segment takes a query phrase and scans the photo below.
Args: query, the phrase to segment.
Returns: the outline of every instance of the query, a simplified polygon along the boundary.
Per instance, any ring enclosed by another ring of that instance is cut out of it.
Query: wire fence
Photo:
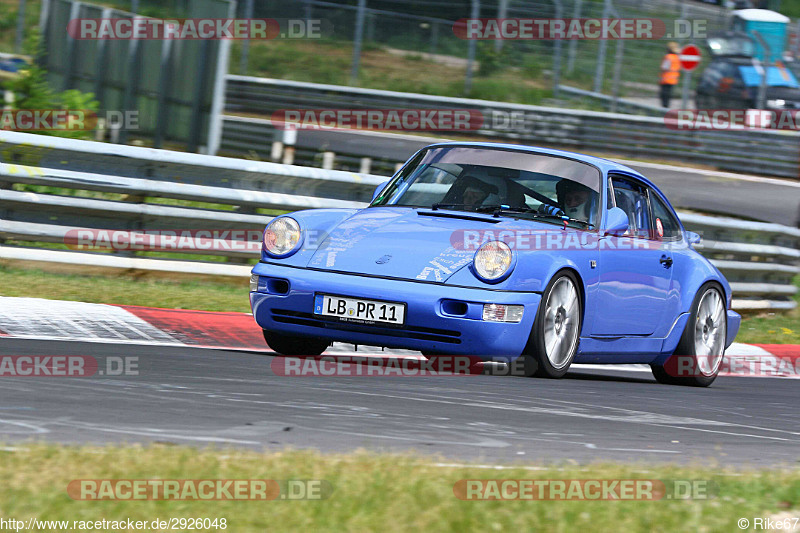
[[[646,40],[543,40],[469,41],[456,36],[453,26],[457,19],[451,13],[438,17],[420,15],[409,12],[420,2],[398,3],[392,10],[375,8],[369,1],[362,1],[357,5],[318,0],[256,2],[252,0],[238,2],[238,15],[244,17],[323,19],[330,30],[324,37],[354,46],[352,85],[360,85],[358,66],[360,52],[380,47],[401,50],[413,54],[429,54],[461,59],[465,70],[465,95],[469,95],[470,76],[489,77],[501,70],[515,69],[522,78],[541,80],[555,89],[561,84],[616,97],[649,99],[655,105],[661,64],[668,42],[702,44],[706,36],[728,28],[731,10],[726,7],[684,0],[545,0],[534,2],[523,0],[478,0],[460,2],[461,18],[471,18],[473,12],[484,18],[532,18],[541,19],[564,18],[646,18],[662,20],[667,32],[662,38]],[[273,76],[270,72],[250,70],[246,52],[232,63],[232,73]],[[469,63],[471,44],[476,62]],[[250,43],[244,42],[241,47],[246,49]],[[364,18],[359,25],[359,12]]]
[[[237,16],[243,18],[268,18],[325,21],[324,38],[353,48],[350,85],[364,85],[366,79],[358,64],[364,52],[380,48],[389,49],[464,66],[464,96],[469,96],[470,76],[490,78],[499,71],[514,69],[521,79],[534,80],[554,89],[563,85],[652,106],[657,104],[658,76],[667,41],[702,44],[704,37],[729,28],[730,8],[687,0],[458,0],[450,2],[431,0],[405,2],[398,0],[297,0],[238,0]],[[480,17],[515,18],[648,18],[661,20],[668,31],[664,38],[647,40],[545,40],[469,41],[457,37],[452,26],[458,18],[470,18],[473,12]],[[97,0],[98,4],[156,17],[187,17],[193,10],[195,0]],[[263,71],[265,61],[254,63],[249,54],[250,42],[235,43],[231,73],[296,79],[293,73]],[[789,54],[800,58],[800,21],[790,24],[790,38],[786,48]],[[15,13],[5,5],[7,24],[9,30],[15,23]],[[27,12],[38,11],[38,2],[27,1]],[[597,105],[618,108],[607,100],[596,100]],[[788,66],[800,74],[800,61]],[[697,71],[689,84],[691,90],[699,78]],[[27,0],[14,0],[24,11]],[[437,6],[441,6],[441,16],[431,16]],[[306,81],[329,82],[333,80],[301,78]],[[697,32],[693,35],[677,33],[688,29]],[[471,44],[475,61],[469,63]],[[762,7],[776,7],[767,0]],[[691,21],[690,27],[675,21]],[[568,96],[555,90],[555,96]]]

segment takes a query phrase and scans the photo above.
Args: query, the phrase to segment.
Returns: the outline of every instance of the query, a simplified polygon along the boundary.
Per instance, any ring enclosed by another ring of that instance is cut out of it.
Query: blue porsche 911
[[[370,204],[364,209],[315,209],[277,217],[266,227],[260,262],[252,270],[250,300],[254,316],[270,348],[283,355],[319,355],[334,342],[418,350],[427,356],[444,354],[478,356],[483,360],[524,362],[527,373],[554,378],[563,376],[573,363],[646,363],[660,382],[707,387],[716,377],[726,349],[733,342],[742,317],[731,310],[731,287],[721,273],[692,247],[700,236],[685,230],[666,198],[651,182],[634,170],[605,159],[549,149],[489,143],[441,143],[422,148],[390,180],[377,188]],[[679,375],[668,368],[673,354],[705,361],[691,375]]]

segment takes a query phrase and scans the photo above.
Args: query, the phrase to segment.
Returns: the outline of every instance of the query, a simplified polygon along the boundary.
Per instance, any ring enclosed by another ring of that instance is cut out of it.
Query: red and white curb
[[[72,341],[167,346],[179,346],[271,352],[266,345],[260,330],[249,313],[211,312],[191,310],[154,308],[0,296],[0,336],[27,339]],[[726,352],[726,358],[741,364],[729,365],[732,370],[739,368],[743,371],[730,371],[727,375],[752,375],[747,370],[748,363],[758,362],[760,368],[774,366],[773,376],[800,377],[800,345],[754,345],[735,343]],[[420,358],[419,352],[404,350],[382,350],[370,347],[359,347],[358,354],[389,357],[406,356]],[[649,371],[648,365],[579,365],[575,369],[610,368]],[[349,344],[336,343],[325,353],[336,354],[353,354],[353,347]],[[780,364],[782,360],[793,360],[793,369]]]
[[[222,312],[155,308],[0,296],[0,336],[27,339],[131,344],[161,346],[178,346],[272,352],[266,345],[261,331],[250,313]],[[359,347],[359,354],[407,355],[419,356],[419,352],[403,350],[383,351]],[[336,343],[327,353],[353,353],[352,345]]]

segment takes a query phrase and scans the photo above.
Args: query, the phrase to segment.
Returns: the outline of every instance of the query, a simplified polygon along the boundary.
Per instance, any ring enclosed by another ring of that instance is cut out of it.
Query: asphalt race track
[[[658,385],[649,373],[617,370],[578,369],[560,381],[498,376],[379,377],[281,377],[270,371],[272,357],[256,353],[192,348],[27,340],[0,338],[0,355],[80,355],[96,357],[101,370],[109,357],[138,357],[138,375],[78,377],[0,377],[0,439],[6,444],[35,440],[74,443],[155,442],[276,449],[312,447],[326,452],[349,451],[361,448],[378,451],[409,451],[444,457],[445,462],[474,461],[486,463],[589,461],[604,460],[764,466],[796,463],[800,458],[800,411],[797,406],[798,382],[792,379],[721,377],[708,390]]]

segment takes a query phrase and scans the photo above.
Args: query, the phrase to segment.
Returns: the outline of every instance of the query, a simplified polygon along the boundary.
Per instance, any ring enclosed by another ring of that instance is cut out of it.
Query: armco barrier
[[[711,165],[721,169],[797,178],[800,165],[800,133],[795,131],[679,131],[667,128],[662,118],[516,104],[490,101],[348,87],[243,76],[229,75],[226,82],[225,110],[229,114],[255,114],[267,118],[280,109],[454,109],[480,111],[490,124],[477,132],[484,136],[575,150],[591,150],[624,156],[669,159]],[[507,117],[513,113],[524,114],[524,128],[511,130],[492,126],[492,113]],[[221,146],[230,148],[237,140],[231,136],[232,131],[229,127],[227,137],[224,129]]]
[[[147,258],[138,252],[102,253],[46,249],[35,244],[62,242],[70,229],[153,230],[189,229],[261,230],[276,211],[323,207],[362,208],[385,177],[347,172],[66,139],[12,132],[0,132],[0,241],[13,241],[0,247],[0,259],[79,264],[102,267],[237,276],[245,276],[249,267],[208,261]],[[728,277],[734,290],[734,308],[743,310],[790,309],[796,305],[792,298],[797,289],[790,280],[800,272],[800,230],[774,224],[756,223],[683,213],[681,217],[687,227],[702,234],[705,239],[697,249],[711,259]],[[231,246],[212,250],[194,249],[179,251],[219,256],[237,262],[257,260],[259,254]],[[164,205],[159,199],[191,201],[193,205]]]

